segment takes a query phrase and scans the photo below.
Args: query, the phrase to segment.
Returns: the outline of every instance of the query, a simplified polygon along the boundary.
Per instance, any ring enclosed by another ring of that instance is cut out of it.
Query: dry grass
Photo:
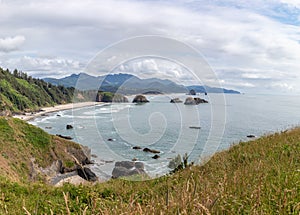
[[[299,215],[300,211],[300,129],[293,130],[264,137],[245,143],[241,143],[232,147],[228,150],[215,154],[209,162],[202,166],[191,166],[175,174],[148,181],[136,182],[121,180],[112,180],[102,184],[75,186],[67,184],[61,188],[55,188],[42,184],[34,184],[24,185],[1,180],[0,185],[0,214],[24,214],[23,206],[31,214],[292,214]]]

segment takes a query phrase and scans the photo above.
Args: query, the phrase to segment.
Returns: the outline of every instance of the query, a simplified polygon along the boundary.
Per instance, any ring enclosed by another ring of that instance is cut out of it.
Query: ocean
[[[76,109],[62,111],[32,120],[30,123],[39,127],[51,134],[59,134],[73,137],[74,141],[89,147],[92,152],[96,164],[92,166],[92,170],[103,180],[110,178],[115,162],[134,159],[144,162],[146,172],[152,177],[159,177],[169,172],[168,164],[170,160],[179,154],[183,156],[186,152],[189,157],[189,161],[198,164],[202,164],[208,160],[211,155],[218,151],[227,149],[232,145],[244,141],[250,140],[247,136],[252,134],[256,137],[296,127],[300,125],[300,103],[299,96],[235,94],[217,94],[199,95],[210,103],[195,105],[185,105],[181,103],[170,103],[171,98],[180,98],[183,102],[188,95],[180,94],[170,94],[168,95],[147,95],[148,103],[140,105],[129,103],[122,103],[104,104]],[[160,151],[160,159],[152,159],[153,154],[133,149],[132,146],[140,146],[142,149],[146,147]],[[67,124],[73,125],[74,129],[66,129]],[[129,96],[131,102],[134,96]]]

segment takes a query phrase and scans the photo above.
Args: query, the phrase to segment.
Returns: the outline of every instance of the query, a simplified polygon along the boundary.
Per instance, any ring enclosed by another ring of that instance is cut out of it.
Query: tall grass
[[[111,180],[102,184],[74,186],[67,184],[60,188],[51,187],[44,184],[23,184],[15,183],[2,179],[0,183],[0,214],[125,214],[296,214],[300,214],[300,128],[263,137],[249,142],[245,142],[232,146],[229,150],[217,153],[204,166],[191,166],[170,176],[165,176],[154,180],[137,182],[121,180]]]

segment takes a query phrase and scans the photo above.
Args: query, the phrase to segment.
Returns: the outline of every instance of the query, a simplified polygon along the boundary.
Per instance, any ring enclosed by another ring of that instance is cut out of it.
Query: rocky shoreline
[[[39,168],[34,165],[34,160],[32,163],[33,174],[41,173],[45,175],[49,184],[56,186],[60,186],[64,183],[68,183],[77,184],[93,182],[100,182],[99,178],[96,175],[90,168],[90,165],[94,163],[91,160],[91,156],[90,149],[82,146],[82,149],[86,148],[80,152],[72,149],[67,151],[74,159],[76,166],[72,168],[68,167],[59,160],[56,160],[50,167],[43,169]],[[144,167],[144,163],[136,160],[131,161],[118,161],[115,163],[115,167],[112,171],[111,178],[120,178],[129,176],[138,175],[147,176]],[[63,105],[47,108],[43,108],[40,112],[27,114],[23,115],[15,115],[14,118],[19,118],[26,121],[30,120],[36,117],[47,116],[47,113],[57,112],[63,110],[92,106],[100,104],[103,104],[103,102],[86,102],[82,103],[70,104]],[[203,99],[198,98],[188,97],[184,103],[186,105],[196,105],[202,103],[207,103],[207,101]],[[133,103],[146,103],[150,101],[143,95],[136,95],[132,102]],[[155,159],[160,159],[159,151],[147,148],[143,148],[142,151],[155,154],[152,158]],[[172,103],[183,103],[179,98],[175,98],[170,101]],[[67,136],[57,135],[59,138],[68,139],[72,139]],[[71,125],[66,125],[66,129],[72,129]],[[132,149],[142,149],[139,147],[135,147]]]
[[[94,163],[91,159],[91,151],[88,147],[79,145],[81,146],[77,148],[71,147],[66,148],[65,152],[68,156],[72,157],[75,165],[71,166],[68,164],[57,158],[56,154],[52,149],[50,152],[52,156],[55,160],[51,165],[45,168],[42,168],[35,164],[35,159],[31,159],[31,177],[34,181],[35,176],[42,175],[45,177],[47,183],[55,186],[59,186],[66,182],[74,184],[86,183],[91,182],[95,182],[99,181],[99,180],[95,173],[90,169],[90,165],[93,165]]]

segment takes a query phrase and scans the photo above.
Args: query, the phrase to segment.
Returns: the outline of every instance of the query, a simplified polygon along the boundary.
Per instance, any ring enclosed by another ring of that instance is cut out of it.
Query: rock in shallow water
[[[159,155],[155,155],[151,158],[156,159],[160,158],[160,156]]]
[[[209,102],[205,100],[197,97],[195,98],[191,97],[187,97],[184,104],[187,105],[197,105],[201,103],[207,103]]]
[[[146,148],[143,149],[144,152],[148,152],[157,154],[161,152],[160,151],[152,149]]]
[[[136,175],[147,175],[144,169],[144,165],[142,162],[124,161],[120,161],[115,163],[115,166],[112,172],[112,178],[117,179],[115,178],[126,177]]]
[[[255,138],[255,135],[254,135],[250,134],[252,135],[247,135],[248,138]]]
[[[173,98],[175,99],[171,99],[170,103],[182,103],[182,101],[178,98]]]

